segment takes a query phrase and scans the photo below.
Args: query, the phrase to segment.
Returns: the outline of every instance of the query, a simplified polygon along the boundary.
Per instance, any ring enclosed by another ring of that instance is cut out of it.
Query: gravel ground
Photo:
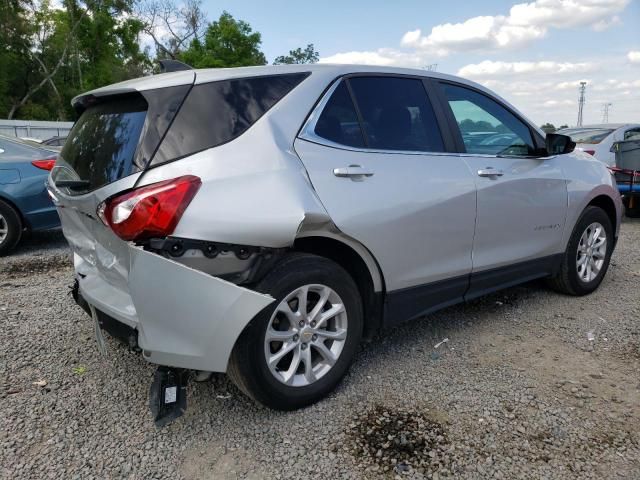
[[[514,288],[389,331],[361,349],[349,375],[328,399],[304,410],[285,414],[261,408],[244,397],[222,374],[210,382],[190,385],[188,413],[166,429],[156,430],[147,407],[147,395],[154,368],[110,339],[108,357],[98,355],[90,321],[68,294],[73,278],[68,251],[60,233],[32,237],[15,255],[0,260],[0,444],[0,478],[184,478],[188,479],[337,478],[615,478],[640,479],[640,221],[626,221],[608,276],[596,294],[580,299],[553,294],[538,283]]]

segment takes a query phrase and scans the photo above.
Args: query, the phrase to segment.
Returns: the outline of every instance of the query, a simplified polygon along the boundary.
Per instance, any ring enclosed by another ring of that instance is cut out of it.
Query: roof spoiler
[[[170,59],[164,59],[157,62],[160,64],[160,73],[167,73],[172,72],[190,70],[194,68],[182,62],[176,60]]]

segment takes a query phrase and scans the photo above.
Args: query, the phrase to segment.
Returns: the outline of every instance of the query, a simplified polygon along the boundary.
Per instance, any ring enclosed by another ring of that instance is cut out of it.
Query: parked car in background
[[[33,144],[41,144],[42,142],[42,140],[34,137],[19,137],[19,139],[25,142]]]
[[[29,143],[15,138],[0,136],[0,256],[7,254],[20,240],[24,231],[37,231],[55,228],[60,226],[59,218],[55,208],[45,188],[46,179],[56,160],[57,152],[44,148],[36,147]]]
[[[42,145],[53,147],[63,147],[67,137],[65,136],[55,136],[50,138],[43,141],[42,140]]]
[[[599,160],[609,166],[615,166],[615,154],[612,150],[612,147],[615,142],[640,139],[640,124],[601,124],[597,125],[587,125],[580,127],[576,127],[559,130],[557,133],[570,136],[576,144],[576,148],[580,149],[594,156]]]
[[[555,289],[573,296],[592,293],[603,280],[618,236],[622,204],[612,176],[602,163],[575,148],[569,136],[544,134],[510,104],[479,84],[452,76],[422,70],[340,65],[300,65],[181,71],[138,79],[96,90],[73,99],[79,115],[49,179],[49,188],[61,216],[64,233],[73,251],[77,282],[73,297],[94,319],[99,347],[104,349],[103,330],[122,339],[147,360],[159,365],[150,397],[156,421],[179,415],[184,410],[185,370],[227,372],[243,392],[269,407],[288,410],[314,403],[333,389],[349,368],[362,337],[371,338],[379,329],[422,317],[430,312],[532,279],[547,277]]]

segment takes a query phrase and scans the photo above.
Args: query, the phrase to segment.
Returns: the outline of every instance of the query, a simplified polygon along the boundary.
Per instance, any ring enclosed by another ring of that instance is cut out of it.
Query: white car
[[[613,143],[621,141],[634,140],[640,140],[640,124],[600,124],[598,125],[589,125],[559,130],[557,133],[570,136],[576,144],[576,148],[584,151],[594,156],[599,160],[609,166],[615,166],[615,154],[611,150]]]

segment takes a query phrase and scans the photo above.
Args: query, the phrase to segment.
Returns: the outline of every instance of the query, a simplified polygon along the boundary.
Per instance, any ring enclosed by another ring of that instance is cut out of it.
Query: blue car
[[[0,256],[5,255],[16,246],[25,231],[37,231],[55,228],[61,225],[55,208],[45,189],[45,181],[54,165],[57,157],[56,151],[38,147],[33,144],[0,135]]]

